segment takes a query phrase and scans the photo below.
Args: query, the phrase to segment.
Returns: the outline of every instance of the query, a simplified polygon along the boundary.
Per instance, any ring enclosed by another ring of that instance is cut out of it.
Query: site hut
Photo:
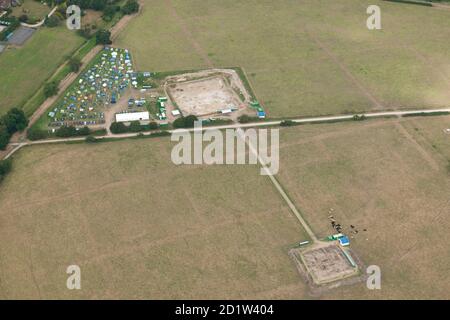
[[[116,122],[120,122],[127,123],[135,121],[146,122],[150,121],[150,116],[148,111],[144,111],[146,112],[133,112],[117,113],[116,116]]]
[[[349,246],[350,242],[348,237],[347,236],[343,236],[339,238],[339,241],[340,245],[344,247]]]
[[[266,114],[264,110],[262,108],[258,108],[257,110],[257,114],[258,118],[262,119],[266,118]]]

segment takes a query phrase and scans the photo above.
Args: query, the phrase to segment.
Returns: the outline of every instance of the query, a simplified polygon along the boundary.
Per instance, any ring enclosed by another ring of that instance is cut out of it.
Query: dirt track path
[[[190,30],[187,24],[178,14],[171,0],[165,0],[165,2],[167,6],[175,21],[177,21],[183,32],[187,38],[191,43],[198,55],[202,58],[209,68],[213,68],[214,66],[213,62],[211,60],[208,56],[206,52],[196,40]]]

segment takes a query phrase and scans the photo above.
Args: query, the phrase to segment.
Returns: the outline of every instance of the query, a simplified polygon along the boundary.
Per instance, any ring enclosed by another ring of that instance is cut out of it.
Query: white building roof
[[[147,112],[138,112],[120,113],[116,114],[116,122],[124,122],[137,121],[141,120],[142,121],[149,120],[149,112],[145,111]]]

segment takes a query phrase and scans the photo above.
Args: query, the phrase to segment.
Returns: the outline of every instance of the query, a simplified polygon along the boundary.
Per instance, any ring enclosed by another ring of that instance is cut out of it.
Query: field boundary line
[[[450,108],[446,108],[442,109],[430,109],[418,110],[396,111],[357,114],[369,119],[376,118],[411,115],[426,116],[434,113],[445,112],[450,113]],[[193,128],[189,129],[177,129],[187,132],[191,132],[202,131],[210,129],[228,129],[247,128],[262,127],[279,126],[284,120],[275,120],[277,121],[258,122],[243,124],[236,124],[205,127],[198,129]],[[53,139],[11,143],[8,145],[17,146],[5,157],[9,157],[14,153],[24,146],[33,145],[58,143],[75,142],[81,142],[85,140],[85,137],[73,137],[75,138]],[[295,119],[286,119],[298,124],[318,124],[342,120],[351,120],[356,115],[353,114],[349,115],[327,116],[320,117]],[[151,136],[154,132],[141,132],[139,133],[129,133],[113,135],[108,135],[96,138],[100,141],[104,139],[119,139],[134,138],[140,135],[147,136]],[[170,134],[176,130],[167,130],[166,132]]]
[[[250,141],[246,139],[242,130],[238,130],[238,134],[241,139],[248,145],[249,149],[257,158],[262,168],[266,173],[269,178],[281,196],[285,201],[290,209],[294,214],[306,232],[313,242],[318,242],[318,239],[306,221],[298,210],[295,205],[289,197],[286,192],[278,181],[270,171],[267,166],[262,160],[260,156]]]

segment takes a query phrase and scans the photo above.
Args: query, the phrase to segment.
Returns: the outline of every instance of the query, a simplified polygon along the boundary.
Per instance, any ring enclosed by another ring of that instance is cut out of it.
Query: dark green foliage
[[[76,57],[71,57],[73,58],[70,58],[68,63],[71,70],[71,71],[75,73],[79,71],[81,67],[82,64],[80,59]]]
[[[61,21],[60,20],[57,15],[53,15],[51,16],[46,18],[45,23],[46,26],[51,28],[56,27],[60,24]]]
[[[280,126],[286,126],[284,127],[294,126],[295,124],[296,123],[291,120],[283,120],[282,122],[281,120]]]
[[[12,166],[12,162],[9,158],[8,160],[0,160],[0,183],[6,175],[11,171]]]
[[[15,17],[9,17],[5,18],[2,18],[2,20],[10,22],[10,25],[0,33],[0,41],[4,41],[8,35],[20,26],[20,21]]]
[[[47,131],[36,128],[31,127],[27,132],[27,138],[32,141],[45,139],[48,137],[48,133]]]
[[[354,121],[362,121],[366,120],[366,116],[364,115],[354,115],[353,118]]]
[[[5,149],[8,144],[11,137],[15,132],[24,130],[28,124],[28,120],[23,111],[17,108],[13,108],[8,111],[5,115],[0,118],[0,149]]]
[[[0,124],[0,150],[4,150],[8,144],[9,143],[10,135],[6,126],[2,124]]]
[[[111,34],[108,30],[101,29],[97,31],[96,36],[96,43],[99,44],[108,45],[112,43],[111,38],[110,40]]]
[[[0,122],[4,125],[5,125],[8,131],[11,135],[18,131],[22,131],[26,128],[28,124],[28,120],[23,111],[17,108],[13,108],[7,112],[1,119]]]
[[[19,21],[22,22],[26,23],[28,20],[28,16],[26,14],[22,14],[19,18]]]
[[[128,0],[124,6],[122,8],[122,12],[125,14],[131,14],[135,13],[139,11],[139,3],[135,0]]]
[[[128,127],[124,123],[118,122],[111,123],[110,130],[112,133],[117,134],[133,132],[137,133],[138,132],[149,131],[153,130],[158,129],[159,125],[155,122],[150,122],[149,124],[145,125],[141,125],[139,121],[132,121]]]
[[[243,115],[238,118],[239,123],[249,123],[251,120],[250,116],[246,115]]]
[[[55,135],[58,137],[63,137],[63,138],[79,136],[85,136],[90,134],[91,133],[89,128],[88,127],[84,127],[78,130],[73,126],[63,126],[56,130]]]
[[[123,123],[119,122],[113,122],[110,127],[110,131],[115,134],[118,134],[127,132],[128,129]]]
[[[107,21],[111,21],[117,11],[121,9],[120,8],[119,6],[111,6],[109,5],[105,7],[103,11],[103,17],[102,15],[103,20]]]
[[[195,115],[190,115],[186,117],[181,117],[176,119],[173,123],[174,128],[193,128],[194,126],[194,122],[199,120],[198,119]]]
[[[92,135],[88,135],[85,140],[87,143],[95,143],[99,141],[93,136]]]
[[[52,81],[47,83],[44,85],[44,94],[46,98],[53,96],[57,94],[59,89],[58,88],[59,83],[56,81]]]
[[[153,130],[158,129],[158,124],[155,122],[150,122],[148,126],[150,130]]]

